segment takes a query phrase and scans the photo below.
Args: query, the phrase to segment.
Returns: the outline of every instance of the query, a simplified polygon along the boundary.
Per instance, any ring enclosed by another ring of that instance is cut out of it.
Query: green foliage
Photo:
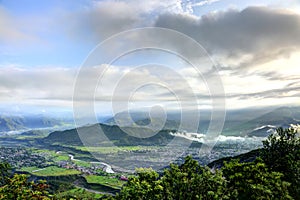
[[[281,172],[284,176],[283,179],[291,183],[289,190],[291,195],[295,198],[300,198],[300,139],[297,135],[297,131],[291,128],[287,129],[278,128],[275,133],[269,136],[267,140],[262,143],[264,147],[262,153],[262,158],[268,167],[273,171]]]
[[[183,199],[187,200],[198,199],[230,199],[225,195],[226,191],[226,183],[222,176],[222,173],[218,171],[215,173],[211,172],[208,168],[201,167],[198,162],[189,157],[187,157],[184,164],[179,167],[178,165],[171,164],[170,169],[166,169],[163,176],[160,179],[158,174],[151,169],[137,169],[137,176],[130,177],[128,182],[122,189],[120,193],[115,198],[116,199],[133,199],[140,200],[145,199],[149,200],[160,199]],[[115,199],[112,196],[110,199]]]
[[[123,186],[124,182],[124,181],[119,180],[118,178],[106,176],[92,175],[89,175],[85,176],[87,183],[98,184],[104,185],[115,189],[119,189]]]
[[[115,198],[116,199],[124,199],[141,200],[146,199],[144,200],[161,199],[163,198],[162,194],[163,188],[160,180],[158,180],[159,175],[154,170],[150,169],[149,169],[140,168],[136,170],[137,176],[135,176],[129,177],[128,183],[123,187],[121,191]]]
[[[2,186],[4,185],[8,182],[9,178],[10,174],[11,176],[11,167],[7,162],[3,162],[1,163],[0,164],[0,186]]]
[[[290,184],[286,182],[281,179],[283,175],[278,172],[269,172],[265,164],[259,159],[254,162],[243,163],[239,163],[238,160],[234,160],[228,163],[225,163],[225,165],[222,169],[224,176],[227,181],[227,191],[230,193],[231,199],[247,199],[251,200],[264,199],[283,199],[291,199],[287,189]]]
[[[74,199],[79,200],[89,200],[98,199],[102,196],[100,194],[96,194],[91,192],[89,192],[83,189],[79,188],[74,188],[76,189],[68,190],[69,191],[59,193],[55,195],[53,199],[66,200]]]
[[[0,179],[1,183],[0,188],[0,200],[5,199],[5,200],[38,199],[49,199],[49,195],[47,189],[48,189],[48,185],[43,181],[38,182],[40,183],[29,182],[28,180],[28,176],[26,175],[15,174],[12,176],[11,172],[11,168],[9,164],[7,163],[0,163],[0,169],[1,175]]]
[[[57,176],[68,175],[72,175],[81,174],[81,172],[77,170],[73,169],[68,169],[55,166],[49,166],[41,169],[33,167],[22,168],[22,170],[26,171],[34,175],[39,176]]]
[[[164,188],[164,199],[201,199],[227,199],[229,198],[225,195],[226,183],[222,176],[222,174],[220,171],[212,172],[209,168],[200,166],[198,162],[192,159],[193,158],[189,156],[185,158],[185,162],[183,165],[179,166],[171,164],[170,169],[166,170],[162,179],[162,184]]]
[[[42,181],[38,183],[30,182],[28,181],[28,177],[25,175],[16,174],[11,178],[9,178],[7,182],[4,186],[0,187],[0,199],[11,200],[32,199],[50,199],[47,191],[48,185],[44,182]]]

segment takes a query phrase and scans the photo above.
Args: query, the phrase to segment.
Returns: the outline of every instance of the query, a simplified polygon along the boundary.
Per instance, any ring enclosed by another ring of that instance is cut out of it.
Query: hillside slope
[[[35,128],[39,128],[52,127],[57,125],[61,125],[63,122],[59,120],[51,118],[46,117],[41,115],[35,115],[31,116],[0,116],[0,132],[4,132],[29,129]]]
[[[74,145],[79,146],[83,145],[81,139],[81,138],[85,138],[86,145],[92,145],[90,146],[99,145],[105,145],[107,139],[112,142],[116,145],[124,145],[122,146],[131,145],[166,145],[175,137],[169,134],[172,130],[163,130],[152,136],[145,138],[141,138],[137,135],[135,136],[132,134],[139,134],[144,135],[149,133],[149,129],[145,128],[129,127],[123,127],[121,128],[115,125],[95,124],[88,126],[84,126],[77,129],[73,129],[62,131],[56,131],[51,133],[43,139],[43,141],[50,144],[57,143],[68,145]],[[105,135],[101,135],[99,131],[100,127]]]

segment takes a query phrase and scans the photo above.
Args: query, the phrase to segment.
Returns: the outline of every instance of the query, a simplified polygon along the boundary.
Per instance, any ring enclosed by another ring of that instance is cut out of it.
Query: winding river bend
[[[90,164],[98,164],[103,165],[105,166],[104,171],[107,173],[115,173],[110,165],[106,163],[102,162],[90,162]],[[74,159],[74,155],[70,154],[69,155],[70,159],[74,161],[80,161],[85,162],[83,161],[78,159]]]

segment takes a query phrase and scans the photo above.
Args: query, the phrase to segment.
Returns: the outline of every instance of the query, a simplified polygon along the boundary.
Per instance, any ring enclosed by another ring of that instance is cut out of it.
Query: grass
[[[68,161],[69,160],[69,156],[67,155],[57,155],[53,157],[53,161]]]
[[[21,170],[22,171],[31,173],[33,171],[38,170],[41,168],[33,167],[22,167]]]
[[[25,167],[20,170],[25,171],[37,176],[59,176],[70,175],[81,174],[81,172],[73,169],[68,169],[62,168],[55,166],[50,166],[45,168],[29,167]],[[36,171],[37,170],[39,171]]]
[[[41,154],[48,158],[48,159],[52,159],[54,162],[63,161],[68,161],[69,159],[69,158],[68,154],[64,152],[58,153],[55,152],[57,151],[42,149],[37,149],[32,152],[36,153]]]
[[[120,189],[122,187],[125,182],[123,181],[118,180],[117,178],[113,178],[108,176],[89,175],[84,177],[86,179],[88,183],[100,184],[103,185],[116,189]]]
[[[56,196],[58,199],[62,199],[67,197],[70,198],[70,196],[80,199],[90,199],[91,197],[97,199],[103,197],[103,195],[102,194],[98,194],[97,192],[97,194],[93,193],[81,188],[73,188],[75,189],[68,190],[57,194]]]
[[[72,163],[73,161],[76,165],[84,167],[91,167],[91,164],[88,162],[83,161],[79,161],[73,160]]]

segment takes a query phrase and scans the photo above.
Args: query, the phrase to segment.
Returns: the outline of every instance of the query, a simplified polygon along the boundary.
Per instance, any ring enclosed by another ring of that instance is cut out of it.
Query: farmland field
[[[56,176],[71,175],[80,174],[82,173],[78,171],[73,169],[68,169],[62,168],[55,166],[50,166],[45,168],[27,167],[23,167],[21,170],[37,176]]]
[[[126,182],[119,180],[116,178],[114,178],[106,176],[89,175],[84,177],[86,178],[86,179],[88,183],[92,183],[99,184],[103,185],[108,186],[115,189],[119,189],[123,186],[124,182],[125,184]]]

